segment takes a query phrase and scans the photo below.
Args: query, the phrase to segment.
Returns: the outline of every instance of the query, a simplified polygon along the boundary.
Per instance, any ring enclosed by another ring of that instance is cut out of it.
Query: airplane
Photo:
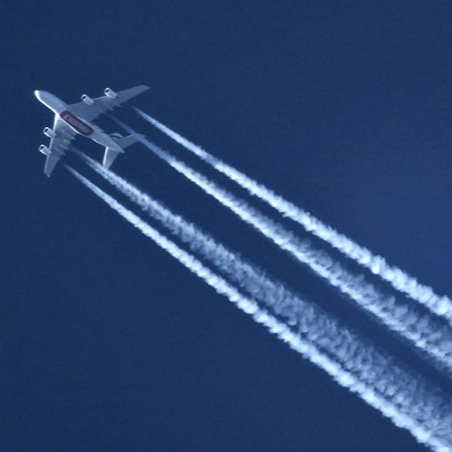
[[[46,156],[44,173],[49,177],[77,134],[84,136],[105,147],[103,165],[108,169],[119,154],[124,152],[125,148],[138,141],[138,137],[131,135],[123,137],[120,133],[108,134],[99,127],[91,122],[102,114],[116,107],[149,89],[149,86],[141,85],[136,87],[117,92],[109,88],[104,89],[105,96],[93,99],[84,93],[81,97],[82,102],[68,105],[51,93],[36,89],[34,93],[38,100],[55,113],[53,128],[45,127],[43,133],[51,139],[49,146],[41,145],[38,150]]]

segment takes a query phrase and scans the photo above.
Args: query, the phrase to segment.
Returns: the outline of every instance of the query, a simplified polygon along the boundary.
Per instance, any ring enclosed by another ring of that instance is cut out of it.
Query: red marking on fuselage
[[[87,136],[91,135],[94,131],[90,126],[85,123],[68,110],[66,110],[60,113],[60,118],[81,134]]]

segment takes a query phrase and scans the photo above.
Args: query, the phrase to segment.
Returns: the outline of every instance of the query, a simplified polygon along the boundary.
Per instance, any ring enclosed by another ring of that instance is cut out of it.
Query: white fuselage
[[[113,138],[96,125],[80,118],[70,111],[70,107],[57,97],[47,91],[37,90],[34,93],[38,100],[51,110],[63,121],[77,133],[90,139],[101,145],[113,149],[117,149],[120,153],[123,149],[115,142]]]

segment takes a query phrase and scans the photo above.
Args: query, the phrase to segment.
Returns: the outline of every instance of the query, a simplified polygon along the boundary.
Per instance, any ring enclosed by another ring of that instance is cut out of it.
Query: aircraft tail
[[[109,169],[119,154],[123,152],[121,149],[121,151],[117,149],[106,147],[105,150],[103,161],[103,166]]]
[[[143,135],[137,134],[130,135],[123,137],[122,135],[121,137],[119,133],[117,133],[113,135],[112,136],[118,145],[123,149],[124,149],[130,146],[140,140],[140,138],[143,138]]]
[[[118,133],[114,133],[116,134],[111,135],[121,149],[121,150],[113,148],[106,147],[103,160],[103,166],[109,169],[119,154],[123,152],[124,149],[130,146],[138,141],[143,136],[138,134],[134,135],[130,135],[123,137]]]

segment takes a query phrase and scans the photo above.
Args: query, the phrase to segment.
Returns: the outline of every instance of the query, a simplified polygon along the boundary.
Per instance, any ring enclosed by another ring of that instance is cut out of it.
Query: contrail
[[[186,148],[253,195],[264,201],[285,216],[293,220],[304,227],[306,231],[310,232],[328,243],[348,257],[374,273],[400,291],[416,301],[424,305],[432,312],[446,318],[452,323],[452,301],[449,297],[436,295],[431,287],[422,284],[404,271],[387,263],[383,257],[374,254],[368,249],[359,245],[346,236],[338,232],[331,227],[323,223],[308,212],[281,197],[265,186],[257,182],[236,169],[210,154],[200,147],[137,108],[133,107],[138,114],[168,136]]]
[[[264,325],[269,331],[288,344],[293,349],[330,374],[336,382],[356,393],[369,404],[391,419],[397,426],[407,429],[419,442],[439,451],[445,451],[452,446],[452,418],[450,402],[441,391],[419,378],[415,379],[393,361],[381,354],[375,349],[363,343],[346,330],[338,328],[335,322],[325,314],[305,320],[301,319],[296,333],[263,309],[253,300],[243,295],[232,285],[209,269],[193,256],[179,247],[113,198],[68,166],[70,172],[89,189],[120,215],[219,293],[226,297],[243,311],[251,315],[255,321]]]
[[[307,241],[300,241],[294,234],[233,195],[157,146],[120,121],[115,120],[130,133],[135,134],[140,142],[180,173],[190,180],[272,241],[279,247],[293,255],[300,262],[307,265],[322,278],[355,301],[362,308],[373,314],[385,325],[410,341],[418,348],[437,361],[442,368],[452,370],[451,354],[452,346],[451,330],[446,324],[428,314],[421,314],[412,309],[405,301],[397,301],[393,296],[384,296],[371,284],[365,281],[363,277],[353,275],[337,262],[332,260],[326,253],[313,249]]]
[[[191,250],[200,254],[206,259],[210,260],[252,296],[259,299],[267,304],[272,303],[274,311],[281,315],[288,315],[290,305],[290,316],[285,321],[291,324],[296,321],[296,317],[299,312],[298,306],[301,301],[282,285],[267,277],[263,270],[247,263],[218,243],[214,239],[180,216],[173,213],[167,208],[158,202],[123,178],[105,168],[100,164],[77,150],[77,155],[84,160],[87,164],[149,214],[180,238]],[[441,339],[451,332],[446,327]],[[422,327],[432,328],[432,324],[422,325]],[[438,340],[435,328],[435,340]],[[436,329],[438,325],[434,325]]]
[[[116,188],[144,210],[148,214],[160,223],[176,236],[193,251],[212,263],[222,272],[230,278],[250,295],[262,301],[271,307],[274,312],[285,317],[285,321],[291,325],[297,324],[297,318],[302,311],[304,316],[307,308],[302,306],[304,302],[288,290],[279,282],[267,276],[264,270],[247,262],[238,255],[219,243],[215,239],[181,216],[174,213],[164,205],[140,190],[135,186],[73,147],[74,152],[93,169]]]

